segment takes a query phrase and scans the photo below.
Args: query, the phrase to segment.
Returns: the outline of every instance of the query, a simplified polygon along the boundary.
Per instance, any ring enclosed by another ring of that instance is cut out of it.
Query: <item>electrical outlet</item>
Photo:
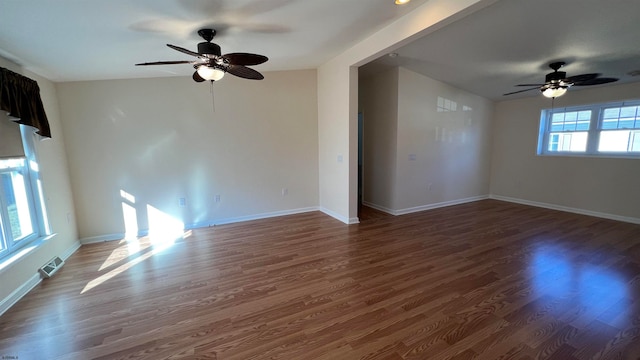
[[[288,194],[288,188],[282,188],[282,196],[287,196]]]
[[[179,207],[185,207],[186,205],[186,198],[182,197],[181,196],[178,200],[178,203]]]
[[[215,203],[219,203],[221,201],[221,197],[219,194],[214,196],[214,201]]]
[[[432,183],[428,183],[427,186],[427,190],[430,191],[431,191],[432,187]]]

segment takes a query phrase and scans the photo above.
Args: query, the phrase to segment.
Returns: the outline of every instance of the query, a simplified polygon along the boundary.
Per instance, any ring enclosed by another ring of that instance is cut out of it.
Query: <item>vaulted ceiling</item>
[[[533,84],[544,83],[545,75],[553,71],[547,66],[552,62],[563,61],[567,63],[562,69],[569,76],[590,73],[600,73],[604,77],[619,78],[618,82],[600,86],[640,81],[640,20],[640,1],[634,0],[601,1],[597,0],[502,0],[395,51],[397,57],[384,56],[365,68],[363,72],[379,71],[383,66],[403,66],[417,72],[485,97],[496,100],[541,95],[536,90],[504,97],[505,93],[530,88],[513,86],[517,84]],[[586,87],[575,87],[570,91],[576,91]]]

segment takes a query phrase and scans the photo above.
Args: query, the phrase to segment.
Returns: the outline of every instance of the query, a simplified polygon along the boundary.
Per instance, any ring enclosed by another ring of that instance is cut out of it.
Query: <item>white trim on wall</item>
[[[69,258],[80,248],[82,244],[78,241],[75,241],[73,245],[61,254],[61,258],[66,261]]]
[[[408,214],[418,212],[439,208],[462,204],[472,202],[488,199],[491,196],[487,195],[478,196],[460,199],[437,203],[424,205],[405,209],[395,210],[374,204],[364,201],[363,200],[363,205],[367,206],[372,208],[395,216]]]
[[[8,310],[14,305],[23,297],[39,284],[42,280],[40,273],[36,272],[33,276],[26,281],[26,282],[16,289],[4,299],[0,303],[0,316]]]
[[[561,211],[602,218],[624,222],[638,224],[640,224],[640,218],[628,217],[618,215],[599,212],[563,206],[554,204],[539,202],[504,196],[492,194],[489,198],[497,200],[544,208]]]
[[[125,238],[125,233],[117,233],[115,234],[108,234],[96,236],[85,238],[80,239],[80,243],[83,245],[103,242],[121,240]]]
[[[395,210],[367,202],[363,202],[364,205],[383,212],[393,215],[401,215],[438,208],[455,205],[487,199],[491,199],[508,202],[538,207],[567,212],[590,216],[602,218],[629,223],[640,224],[640,218],[629,217],[587,210],[546,203],[527,200],[492,194],[490,195],[474,197],[456,200],[426,205],[407,209]]]
[[[372,208],[379,211],[387,213],[387,214],[396,215],[395,210],[379,205],[369,202],[363,200],[362,203],[362,205]]]
[[[0,316],[8,310],[40,283],[43,280],[39,272],[37,272],[20,286],[5,298],[0,301]],[[65,261],[79,249],[81,245],[80,241],[75,241],[71,247],[64,251],[61,257]]]
[[[309,207],[305,208],[302,208],[280,211],[271,212],[252,215],[228,218],[219,219],[202,222],[192,224],[188,224],[184,227],[187,230],[234,223],[265,219],[270,218],[304,213],[316,211],[320,209],[317,207]]]
[[[220,225],[264,219],[283,216],[292,215],[316,211],[320,211],[318,207],[305,207],[307,208],[302,208],[280,211],[264,213],[252,215],[236,217],[219,219],[204,221],[185,225],[185,230],[190,230]],[[108,234],[90,237],[81,239],[80,241],[83,245],[87,244],[121,240],[125,238],[125,233],[117,233],[115,234]],[[149,230],[140,230],[136,236],[141,237],[148,235]]]
[[[359,218],[357,217],[349,218],[341,215],[322,206],[319,210],[327,215],[328,215],[348,225],[354,224],[358,224],[359,222]]]

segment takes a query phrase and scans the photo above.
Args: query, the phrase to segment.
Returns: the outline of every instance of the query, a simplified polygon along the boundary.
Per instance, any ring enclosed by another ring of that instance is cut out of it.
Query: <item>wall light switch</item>
[[[409,154],[409,160],[412,161],[416,161],[417,157],[417,155],[415,154]]]

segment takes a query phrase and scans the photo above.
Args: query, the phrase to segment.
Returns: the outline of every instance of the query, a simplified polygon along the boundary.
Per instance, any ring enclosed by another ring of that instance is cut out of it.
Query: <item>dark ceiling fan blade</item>
[[[227,67],[227,72],[231,74],[242,78],[256,80],[261,80],[265,78],[262,74],[255,70],[242,65],[236,65],[232,64]]]
[[[584,74],[572,76],[568,77],[566,80],[575,84],[576,83],[588,81],[596,78],[601,75],[597,73],[591,73],[589,74]]]
[[[167,44],[167,46],[173,49],[186,54],[197,57],[202,57],[202,55],[198,53],[173,45],[169,44]]]
[[[267,61],[269,59],[265,56],[256,54],[246,53],[230,53],[222,56],[225,59],[231,64],[236,65],[256,65],[261,64]]]
[[[192,76],[193,80],[197,82],[203,82],[206,80],[200,76],[197,71],[195,71]]]
[[[532,87],[534,88],[524,89],[526,90],[521,90],[513,92],[503,94],[503,96],[511,95],[513,94],[525,92],[533,90],[538,90],[541,88],[537,87]]]
[[[163,65],[182,64],[191,64],[196,63],[193,61],[160,61],[156,62],[150,62],[134,64],[137,66],[156,65]]]
[[[535,86],[539,86],[537,87],[542,86],[546,84],[519,84],[514,86],[526,86],[530,87]]]
[[[216,29],[202,28],[197,33],[206,41],[198,43],[198,53],[175,45],[165,44],[172,49],[197,58],[191,61],[164,61],[140,63],[135,65],[160,65],[183,64],[191,64],[197,69],[192,76],[193,80],[197,82],[203,82],[209,79],[219,79],[224,75],[220,70],[245,79],[261,80],[265,78],[261,73],[246,66],[261,64],[269,60],[266,56],[249,53],[232,53],[221,56],[220,46],[211,42],[216,34]],[[198,71],[206,71],[211,72],[211,76],[205,74],[206,78],[199,74]]]
[[[614,82],[620,80],[616,78],[596,78],[594,79],[580,82],[576,82],[575,81],[574,86],[587,86],[604,84]]]

